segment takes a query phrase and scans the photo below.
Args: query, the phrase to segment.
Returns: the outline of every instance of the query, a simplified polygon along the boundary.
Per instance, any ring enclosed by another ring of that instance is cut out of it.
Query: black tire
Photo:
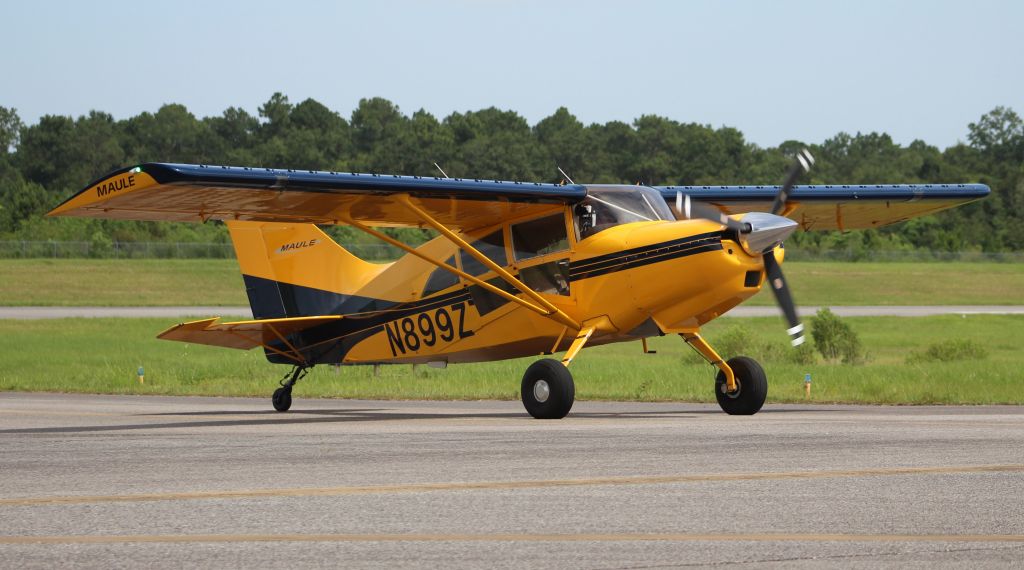
[[[272,397],[272,401],[274,409],[279,412],[284,412],[289,410],[292,402],[291,391],[291,387],[282,387],[275,390]]]
[[[574,402],[575,389],[572,376],[568,369],[558,361],[551,359],[542,359],[532,364],[526,371],[522,380],[521,393],[522,401],[528,413],[533,417],[539,419],[560,419],[565,417],[571,409]],[[546,390],[541,386],[537,385],[541,382],[545,382]]]
[[[758,362],[751,358],[743,356],[739,356],[728,360],[727,364],[732,368],[738,385],[738,391],[733,393],[726,393],[726,378],[724,372],[719,371],[716,377],[715,390],[716,398],[722,410],[731,415],[752,415],[758,412],[764,404],[767,394],[768,386],[765,372]]]

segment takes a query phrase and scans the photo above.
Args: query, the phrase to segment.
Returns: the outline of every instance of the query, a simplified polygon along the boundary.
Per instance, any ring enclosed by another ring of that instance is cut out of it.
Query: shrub
[[[806,344],[793,348],[781,342],[760,340],[746,327],[740,325],[731,327],[714,338],[712,345],[721,356],[726,359],[741,355],[749,356],[759,360],[770,362],[791,362],[797,364],[813,364],[816,359],[812,349]]]
[[[907,358],[907,363],[934,362],[945,362],[961,360],[974,360],[987,358],[988,352],[984,346],[975,341],[967,339],[952,339],[932,344],[924,351],[912,351]]]
[[[733,326],[726,330],[714,340],[713,345],[718,353],[726,360],[735,356],[742,355],[749,355],[753,356],[756,351],[755,342],[753,335],[748,328],[741,326]]]
[[[821,308],[811,320],[811,334],[815,347],[826,360],[833,362],[841,361],[847,364],[855,364],[862,363],[865,359],[864,351],[859,339],[850,326],[827,308]]]
[[[792,363],[806,365],[816,363],[817,359],[814,348],[813,348],[810,343],[806,343],[786,351],[786,360]]]
[[[101,230],[96,230],[90,237],[90,256],[96,258],[108,258],[113,256],[113,241],[106,233]]]

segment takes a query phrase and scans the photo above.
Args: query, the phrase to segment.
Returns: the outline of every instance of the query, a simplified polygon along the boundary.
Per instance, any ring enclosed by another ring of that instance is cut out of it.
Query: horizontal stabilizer
[[[221,323],[218,317],[184,323],[175,326],[157,335],[160,339],[246,350],[259,347],[287,355],[292,354],[298,359],[302,358],[286,339],[289,335],[312,327],[344,318],[338,314],[326,316],[316,316],[242,321]]]

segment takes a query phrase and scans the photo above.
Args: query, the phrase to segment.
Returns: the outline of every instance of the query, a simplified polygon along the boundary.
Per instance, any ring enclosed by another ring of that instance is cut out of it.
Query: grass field
[[[184,306],[209,305],[232,306],[248,304],[237,262],[233,259],[147,259],[125,260],[49,259],[0,259],[0,305],[11,306]]]
[[[1024,403],[1024,316],[978,316],[913,318],[845,318],[858,333],[869,354],[864,365],[824,364],[800,365],[787,362],[783,324],[776,318],[716,321],[704,330],[712,345],[744,326],[750,330],[754,339],[747,352],[762,359],[770,380],[769,402],[803,402],[803,374],[813,374],[812,401],[910,404],[943,403]],[[0,338],[4,339],[0,360],[0,390],[51,391],[104,393],[267,396],[288,367],[268,365],[260,351],[244,352],[156,340],[153,335],[172,323],[159,319],[70,319],[31,321],[0,321]],[[639,342],[585,349],[572,365],[579,399],[713,401],[712,383],[715,371],[675,337],[651,339],[656,355],[641,355]],[[295,398],[326,397],[404,399],[518,399],[519,380],[533,358],[483,364],[455,365],[443,370],[398,365],[382,367],[377,378],[370,367],[318,367],[296,387]],[[906,363],[908,354],[949,338],[968,339],[986,347],[988,355],[980,359],[949,362]],[[137,367],[145,366],[145,384],[137,383]]]
[[[0,260],[0,305],[102,306],[247,305],[246,296],[235,260],[92,260],[31,259],[27,260]],[[881,263],[795,262],[785,264],[785,270],[797,302],[804,305],[895,305],[1024,304],[1024,265],[1008,263],[945,263],[941,262]],[[755,305],[774,304],[769,292],[764,291],[748,302]]]

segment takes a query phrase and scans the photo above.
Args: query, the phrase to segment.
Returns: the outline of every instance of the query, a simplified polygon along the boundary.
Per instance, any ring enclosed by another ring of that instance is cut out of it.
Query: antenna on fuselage
[[[558,170],[565,179],[571,184],[575,184],[575,183],[565,172],[561,167],[556,165],[557,170]]]
[[[442,174],[445,179],[449,178],[449,177],[445,172],[438,164],[439,163],[435,162],[433,163],[437,170]]]

